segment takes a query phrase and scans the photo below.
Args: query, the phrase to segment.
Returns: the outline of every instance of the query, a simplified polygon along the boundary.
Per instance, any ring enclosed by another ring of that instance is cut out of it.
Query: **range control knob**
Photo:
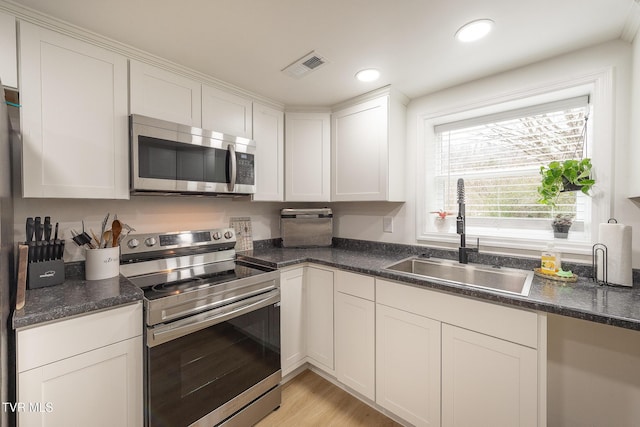
[[[233,233],[231,231],[227,231],[224,233],[224,237],[227,239],[231,239],[233,237]]]
[[[213,235],[213,239],[215,240],[219,240],[223,237],[222,236],[220,232],[215,232]]]
[[[134,249],[139,246],[139,240],[135,238],[131,238],[127,243],[127,246],[132,249]]]
[[[144,242],[147,247],[151,247],[155,245],[157,243],[157,239],[154,237],[147,237]]]

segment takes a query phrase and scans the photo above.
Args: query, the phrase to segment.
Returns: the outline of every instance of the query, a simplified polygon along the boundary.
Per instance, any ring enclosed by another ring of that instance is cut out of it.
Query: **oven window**
[[[270,305],[225,322],[148,349],[149,426],[188,426],[280,369],[280,309],[275,305]]]

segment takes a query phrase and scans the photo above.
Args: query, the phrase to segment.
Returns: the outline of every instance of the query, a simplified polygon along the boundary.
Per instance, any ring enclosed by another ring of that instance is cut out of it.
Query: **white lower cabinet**
[[[23,411],[18,411],[17,422],[19,427],[116,426],[138,427],[143,425],[143,377],[142,306],[138,304],[123,307],[17,331],[17,401],[26,405]]]
[[[407,421],[416,426],[440,426],[440,376],[441,360],[440,356],[441,336],[441,322],[393,308],[377,304],[376,309],[376,403]]]
[[[286,376],[307,362],[333,375],[334,363],[334,299],[333,270],[304,266],[285,270],[281,274],[281,355],[282,375]]]
[[[518,426],[522,427],[538,425],[538,409],[537,392],[538,386],[537,351],[531,348],[450,325],[443,325],[442,332],[442,426],[449,427],[479,426],[506,427]]]
[[[469,427],[483,426],[494,427],[542,427],[546,425],[546,316],[542,314],[392,282],[376,278],[376,403],[411,424],[418,426]]]
[[[290,270],[281,272],[281,359],[282,376],[286,376],[305,362],[306,352],[306,324],[304,312],[305,300],[304,273],[304,266]]]
[[[306,302],[307,356],[311,359],[310,362],[332,372],[334,368],[334,286],[333,271],[312,267],[306,267]]]
[[[368,399],[375,400],[375,304],[373,300],[374,290],[374,277],[359,275],[342,271],[337,271],[335,277],[335,364],[336,378],[342,383]]]

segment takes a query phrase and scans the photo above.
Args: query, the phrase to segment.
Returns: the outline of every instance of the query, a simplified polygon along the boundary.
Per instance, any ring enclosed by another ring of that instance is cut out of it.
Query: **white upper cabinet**
[[[130,94],[130,112],[177,123],[201,128],[201,86],[200,82],[187,78],[157,67],[134,60],[129,60]]]
[[[252,122],[252,100],[226,91],[209,86],[203,84],[202,89],[202,127],[206,129],[251,139],[253,137]]]
[[[331,130],[332,134],[332,168],[331,201],[404,201],[404,154],[405,140],[404,131],[407,99],[403,95],[386,88],[345,103],[332,114]]]
[[[286,113],[286,171],[285,175],[286,189],[285,195],[287,201],[329,201],[331,196],[330,191],[330,176],[331,172],[330,159],[330,113]]]
[[[24,22],[20,22],[20,70],[21,124],[23,139],[23,197],[29,197],[125,199],[129,197],[128,184],[128,150],[127,61],[124,56],[71,37]]]
[[[14,88],[18,87],[17,55],[16,34],[16,21],[14,16],[0,12],[0,78],[3,86]]]
[[[257,190],[252,200],[263,201],[284,201],[284,112],[261,104],[253,103],[253,134],[256,145],[256,182]]]

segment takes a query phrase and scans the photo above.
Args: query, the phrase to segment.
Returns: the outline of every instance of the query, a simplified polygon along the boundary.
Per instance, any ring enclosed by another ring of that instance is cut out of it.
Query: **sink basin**
[[[386,267],[387,270],[427,279],[432,279],[519,295],[528,296],[534,274],[530,271],[516,269],[475,264],[462,264],[455,261],[441,259],[412,257]]]

